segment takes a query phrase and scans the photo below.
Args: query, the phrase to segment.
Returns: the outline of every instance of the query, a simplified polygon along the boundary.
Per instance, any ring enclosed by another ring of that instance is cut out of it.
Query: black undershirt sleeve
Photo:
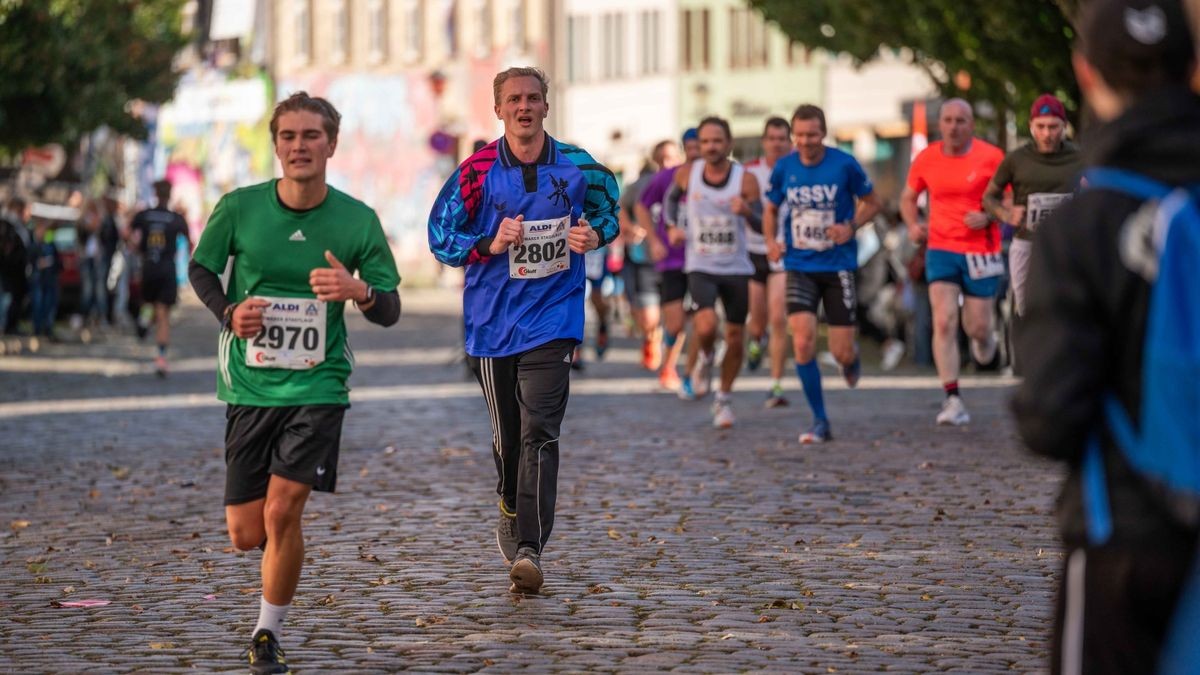
[[[398,321],[401,313],[401,302],[397,289],[386,292],[376,291],[374,304],[363,312],[364,317],[372,323],[386,327],[393,325]]]
[[[224,312],[231,303],[227,298],[218,275],[193,260],[189,261],[188,270],[188,277],[191,284],[198,297],[220,322],[224,319]]]

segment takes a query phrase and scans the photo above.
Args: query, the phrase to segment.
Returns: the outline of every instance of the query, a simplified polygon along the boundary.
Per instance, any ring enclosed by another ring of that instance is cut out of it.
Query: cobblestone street
[[[400,325],[384,330],[347,311],[357,361],[342,447],[337,495],[314,494],[306,511],[307,564],[281,641],[296,672],[654,671],[715,672],[1044,672],[1060,552],[1051,509],[1061,470],[1021,449],[1005,406],[1013,380],[1000,377],[963,378],[974,424],[964,430],[933,426],[942,393],[933,375],[914,371],[885,376],[870,367],[856,392],[827,370],[825,380],[835,442],[801,448],[795,439],[809,420],[794,374],[786,379],[791,408],[763,409],[766,375],[743,376],[734,389],[738,426],[724,433],[711,429],[707,402],[683,402],[654,388],[655,380],[638,368],[635,341],[620,338],[606,360],[575,376],[563,436],[557,523],[543,559],[547,582],[542,596],[510,595],[506,568],[494,544],[495,481],[487,413],[478,388],[455,359],[459,330],[456,295],[409,292]],[[224,407],[215,399],[216,323],[198,307],[186,307],[177,321],[172,376],[158,380],[148,364],[154,346],[119,337],[90,344],[54,344],[32,355],[0,356],[0,659],[1,672],[246,671],[240,656],[258,614],[258,552],[239,554],[230,549],[222,512]],[[73,599],[111,602],[91,609],[54,606]]]

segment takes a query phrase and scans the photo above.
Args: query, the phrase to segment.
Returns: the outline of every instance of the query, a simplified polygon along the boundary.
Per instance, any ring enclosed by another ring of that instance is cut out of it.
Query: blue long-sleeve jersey
[[[467,354],[478,357],[500,357],[518,354],[556,339],[583,340],[585,288],[584,255],[568,252],[569,268],[538,279],[510,278],[510,253],[489,257],[486,247],[504,218],[523,215],[526,222],[567,218],[573,227],[584,217],[598,234],[600,247],[616,239],[619,188],[612,173],[580,148],[558,142],[547,134],[541,156],[532,164],[523,164],[512,154],[503,137],[486,146],[460,164],[443,187],[431,211],[428,224],[429,245],[436,258],[444,264],[466,267],[463,301]]]

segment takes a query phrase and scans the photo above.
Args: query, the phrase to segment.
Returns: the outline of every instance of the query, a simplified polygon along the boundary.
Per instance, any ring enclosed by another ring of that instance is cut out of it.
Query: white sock
[[[731,392],[717,391],[715,396],[715,400],[719,402],[723,402],[731,400]]]
[[[284,605],[275,605],[269,602],[263,597],[260,602],[260,614],[252,635],[257,633],[261,629],[266,629],[272,632],[272,633],[278,641],[281,636],[282,627],[290,608],[290,604]]]

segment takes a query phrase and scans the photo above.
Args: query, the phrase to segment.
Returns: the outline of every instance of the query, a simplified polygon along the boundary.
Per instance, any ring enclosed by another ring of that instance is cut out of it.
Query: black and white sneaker
[[[242,655],[248,658],[251,673],[255,675],[289,673],[291,672],[286,662],[284,651],[271,631],[264,628],[254,634],[251,645]]]
[[[510,578],[513,592],[534,594],[538,593],[543,584],[544,580],[540,562],[540,555],[531,547],[526,546],[519,549],[510,572]]]
[[[500,514],[495,528],[496,543],[506,562],[512,564],[517,555],[519,542],[517,535],[517,527],[515,514],[507,512],[502,500],[499,504]]]

